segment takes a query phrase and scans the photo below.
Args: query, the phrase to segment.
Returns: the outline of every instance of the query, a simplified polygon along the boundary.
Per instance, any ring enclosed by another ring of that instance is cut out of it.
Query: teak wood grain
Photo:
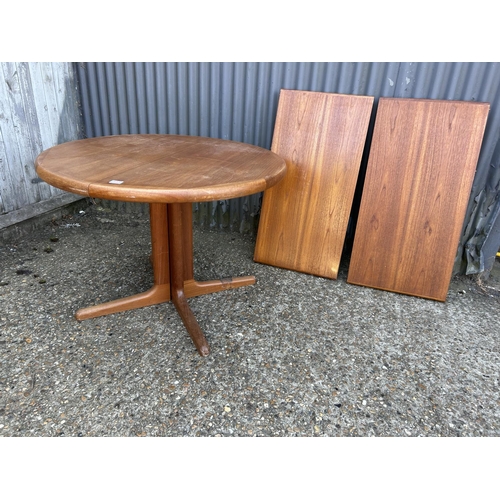
[[[254,261],[328,278],[336,279],[344,242],[373,103],[373,97],[335,94],[330,93],[282,90],[280,94],[278,109],[271,150],[286,159],[287,173],[281,182],[264,193],[263,202],[254,256]]]
[[[283,178],[286,168],[283,159],[267,150],[252,145],[219,139],[189,136],[143,134],[99,137],[60,144],[43,152],[36,160],[37,173],[43,180],[61,189],[85,196],[123,201],[172,203],[177,202],[200,202],[234,198],[263,191]]]
[[[442,301],[446,298],[479,154],[489,109],[489,103],[416,99],[381,98],[378,107],[347,280],[350,283]]]

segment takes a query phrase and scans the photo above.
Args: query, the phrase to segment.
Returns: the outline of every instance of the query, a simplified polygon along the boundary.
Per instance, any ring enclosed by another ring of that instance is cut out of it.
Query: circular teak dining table
[[[42,180],[58,188],[84,196],[114,200],[149,203],[154,284],[148,291],[124,298],[81,309],[76,312],[76,319],[81,320],[170,301],[174,304],[199,354],[205,356],[209,354],[209,345],[186,299],[213,292],[254,284],[255,277],[249,276],[199,282],[194,279],[193,258],[192,203],[235,198],[263,191],[272,186],[284,177],[287,165],[282,158],[268,150],[248,144],[214,138],[174,135],[138,134],[99,137],[68,142],[47,149],[38,156],[35,163],[37,173]]]

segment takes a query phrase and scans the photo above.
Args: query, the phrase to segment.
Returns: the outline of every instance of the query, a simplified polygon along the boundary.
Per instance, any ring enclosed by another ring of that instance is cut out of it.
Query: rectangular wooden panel
[[[336,279],[365,141],[374,98],[369,96],[358,96],[305,91],[281,90],[271,150],[287,161],[287,173],[284,179],[264,193],[255,251],[254,261],[324,277]]]
[[[347,280],[350,283],[442,301],[446,299],[453,267],[489,110],[489,103],[416,99],[381,98],[379,102]]]

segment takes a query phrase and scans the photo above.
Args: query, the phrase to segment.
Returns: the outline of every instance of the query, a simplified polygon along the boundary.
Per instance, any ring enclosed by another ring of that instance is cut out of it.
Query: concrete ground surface
[[[200,280],[254,274],[257,284],[188,300],[210,345],[212,354],[204,358],[199,356],[171,302],[79,322],[73,316],[78,308],[144,291],[151,286],[149,217],[139,212],[126,213],[96,205],[85,205],[81,214],[59,216],[42,223],[37,230],[0,239],[0,436],[490,436],[500,436],[500,332],[498,316],[500,303],[500,277],[498,261],[487,282],[464,276],[454,277],[445,303],[351,285],[346,282],[348,262],[343,261],[338,280],[329,280],[253,262],[254,236],[195,228],[195,277]]]

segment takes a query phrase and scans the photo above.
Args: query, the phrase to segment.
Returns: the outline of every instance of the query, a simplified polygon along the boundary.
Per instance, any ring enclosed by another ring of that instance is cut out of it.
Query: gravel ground
[[[499,389],[500,343],[498,314],[500,303],[500,277],[498,261],[487,283],[463,276],[453,278],[446,303],[442,303],[346,284],[347,262],[342,265],[338,280],[328,280],[252,262],[255,238],[228,232],[217,232],[195,228],[195,274],[198,280],[252,274],[257,277],[256,285],[190,299],[191,306],[211,347],[210,357],[199,357],[171,302],[80,322],[73,318],[78,308],[144,291],[152,285],[148,216],[90,205],[83,214],[60,216],[28,234],[4,239],[0,243],[0,436],[475,436],[500,436],[500,398]]]

